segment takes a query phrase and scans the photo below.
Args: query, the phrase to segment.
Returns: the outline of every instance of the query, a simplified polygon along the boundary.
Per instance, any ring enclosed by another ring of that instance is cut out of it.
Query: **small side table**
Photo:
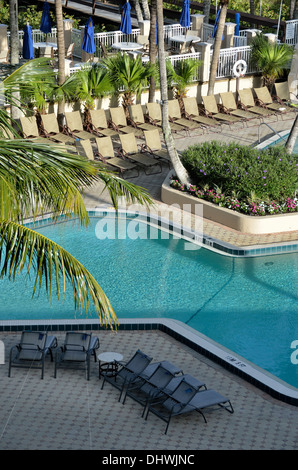
[[[120,361],[123,359],[123,355],[119,353],[115,352],[105,352],[98,355],[99,367],[99,380],[101,376],[101,375],[106,374],[111,377],[115,375],[117,375],[116,374],[118,370],[118,365],[116,361]]]

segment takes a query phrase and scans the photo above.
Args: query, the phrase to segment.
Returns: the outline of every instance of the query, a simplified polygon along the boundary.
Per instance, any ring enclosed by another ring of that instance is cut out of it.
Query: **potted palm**
[[[189,85],[193,82],[197,74],[201,62],[195,59],[190,58],[183,60],[177,61],[174,66],[168,59],[166,62],[167,71],[168,83],[169,88],[172,88],[173,92],[174,99],[178,99],[182,113],[184,112],[183,100],[187,95]]]
[[[115,57],[111,57],[103,60],[102,62],[108,73],[109,80],[113,87],[114,91],[118,96],[122,95],[122,104],[125,110],[127,117],[128,115],[128,108],[134,101],[134,96],[140,96],[144,88],[148,86],[150,78],[154,73],[154,76],[157,72],[156,66],[149,63],[143,64],[140,55],[135,59],[124,53],[124,54],[119,53]]]
[[[252,62],[261,72],[264,86],[267,86],[271,93],[275,80],[283,75],[285,70],[288,68],[293,54],[293,49],[288,44],[281,44],[274,42],[269,42],[263,34],[259,32],[251,43],[251,58]]]

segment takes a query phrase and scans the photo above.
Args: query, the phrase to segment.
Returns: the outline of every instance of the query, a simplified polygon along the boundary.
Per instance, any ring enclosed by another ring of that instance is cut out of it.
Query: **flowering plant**
[[[278,202],[274,201],[268,202],[261,201],[257,203],[250,201],[247,199],[240,199],[233,197],[226,196],[221,192],[215,191],[214,189],[204,188],[191,184],[192,185],[181,184],[178,179],[171,179],[170,186],[180,191],[187,192],[198,198],[206,200],[223,207],[242,213],[254,216],[260,216],[286,213],[293,212],[298,212],[298,197],[291,198],[287,198]]]

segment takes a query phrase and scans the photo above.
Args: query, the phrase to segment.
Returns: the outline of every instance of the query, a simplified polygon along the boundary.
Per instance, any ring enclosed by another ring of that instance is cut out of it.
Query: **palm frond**
[[[80,217],[81,221],[85,224],[88,219],[82,196],[80,192],[83,187],[89,186],[99,180],[97,168],[88,160],[78,155],[67,153],[58,146],[34,143],[24,139],[6,139],[0,141],[0,213],[2,217],[17,221],[26,216],[53,211],[54,216],[64,213],[68,216],[74,214]],[[11,200],[11,204],[7,205],[7,200]],[[7,211],[10,206],[9,214]]]
[[[90,297],[94,305],[101,324],[109,325],[113,327],[117,326],[117,321],[115,313],[108,299],[94,278],[84,267],[84,266],[69,253],[60,246],[39,233],[25,226],[6,220],[1,219],[0,222],[0,262],[3,261],[3,266],[0,275],[1,277],[6,276],[11,280],[15,279],[16,275],[25,269],[29,275],[34,270],[35,278],[33,297],[38,287],[40,289],[44,280],[47,293],[51,301],[54,285],[59,299],[62,291],[65,293],[68,281],[71,285],[74,293],[74,310],[76,313],[79,307],[81,311],[85,308],[87,315],[90,311]]]

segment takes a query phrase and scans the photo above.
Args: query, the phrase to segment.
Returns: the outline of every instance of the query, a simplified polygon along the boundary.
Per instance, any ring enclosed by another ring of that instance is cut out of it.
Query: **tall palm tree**
[[[63,19],[62,4],[61,0],[55,0],[56,23],[57,29],[57,35],[58,57],[58,85],[62,86],[65,81],[65,45],[64,34]],[[63,99],[58,102],[58,110],[57,114],[58,122],[62,128],[64,124],[64,119],[65,103]]]
[[[204,0],[203,3],[203,7],[204,23],[208,24],[209,22],[210,12],[211,0]]]
[[[0,243],[1,277],[5,276],[13,280],[20,272],[35,273],[34,293],[44,280],[50,299],[55,289],[59,298],[69,282],[74,292],[74,307],[88,310],[92,301],[101,322],[112,326],[117,323],[116,315],[109,301],[97,282],[84,266],[60,246],[22,223],[27,216],[34,217],[50,212],[54,221],[61,215],[66,218],[77,217],[82,225],[87,225],[90,221],[83,201],[82,190],[99,181],[103,182],[111,197],[113,204],[117,209],[117,196],[124,196],[130,201],[150,205],[151,199],[146,191],[119,178],[113,174],[102,170],[97,164],[77,155],[67,153],[56,146],[35,143],[19,137],[14,131],[11,118],[4,109],[0,108]],[[17,78],[17,86],[26,82],[26,65],[18,73],[14,73],[14,80],[9,79],[3,83],[5,89],[13,89]],[[14,136],[14,139],[4,139],[8,128]],[[34,70],[31,62],[29,69]]]
[[[292,154],[296,141],[298,142],[298,116],[296,116],[285,146],[285,147],[290,154]]]
[[[19,64],[19,48],[18,25],[18,0],[9,0],[9,15],[10,37],[10,61],[11,65]]]
[[[208,87],[208,93],[207,91],[208,96],[214,94],[214,90],[216,78],[218,64],[221,46],[222,42],[222,38],[224,29],[227,12],[229,0],[220,0],[220,5],[221,9],[219,19],[218,25],[215,38],[212,57]]]
[[[156,63],[157,51],[156,36],[157,30],[156,32],[157,20],[157,0],[151,0],[150,23],[149,46],[149,60],[152,65]],[[154,101],[156,85],[155,79],[154,75],[151,75],[150,80],[149,91],[148,102],[150,103]]]
[[[158,49],[159,65],[160,83],[160,87],[162,110],[162,125],[163,133],[167,149],[175,172],[181,183],[190,183],[190,179],[187,171],[182,164],[176,149],[169,122],[168,105],[168,88],[164,44],[163,21],[163,4],[162,0],[157,0],[157,12],[158,34]]]

